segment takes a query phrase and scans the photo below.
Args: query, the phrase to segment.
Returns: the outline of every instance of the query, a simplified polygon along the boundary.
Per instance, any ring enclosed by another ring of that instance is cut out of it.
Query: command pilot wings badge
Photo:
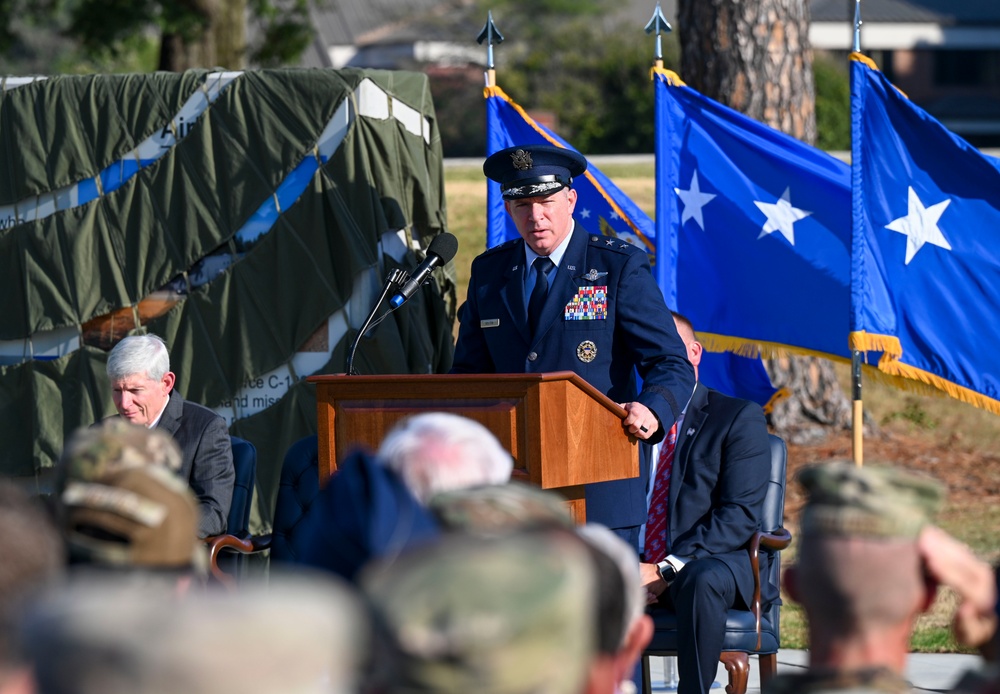
[[[589,272],[583,275],[582,279],[593,282],[598,280],[598,279],[607,275],[607,272],[599,272],[595,269],[591,268]]]

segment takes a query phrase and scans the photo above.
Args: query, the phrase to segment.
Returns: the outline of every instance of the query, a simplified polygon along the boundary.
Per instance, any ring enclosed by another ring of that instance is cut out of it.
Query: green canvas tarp
[[[427,78],[419,73],[366,70],[286,70],[249,72],[53,77],[6,89],[0,96],[0,296],[0,345],[24,345],[25,359],[7,358],[0,375],[0,475],[39,476],[57,460],[65,435],[113,412],[104,366],[110,335],[145,329],[166,338],[181,394],[225,414],[234,432],[258,446],[261,493],[272,499],[281,457],[291,442],[316,430],[313,389],[301,379],[310,374],[343,372],[347,349],[391,268],[413,269],[433,237],[446,229],[441,149]],[[440,373],[450,367],[455,303],[454,272],[450,266],[363,341],[354,364],[361,373]],[[71,336],[53,354],[35,349],[50,335]],[[163,298],[164,311],[141,311],[154,296]]]

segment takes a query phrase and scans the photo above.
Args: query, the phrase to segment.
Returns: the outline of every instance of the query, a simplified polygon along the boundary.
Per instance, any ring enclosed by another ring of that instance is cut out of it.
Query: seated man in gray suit
[[[168,350],[163,340],[155,334],[125,337],[110,351],[107,368],[115,406],[120,416],[132,423],[150,428],[156,427],[171,434],[181,449],[183,461],[179,474],[187,481],[198,500],[200,509],[199,537],[224,533],[233,492],[235,476],[230,436],[224,419],[208,408],[187,401],[173,389],[177,377],[170,370]]]

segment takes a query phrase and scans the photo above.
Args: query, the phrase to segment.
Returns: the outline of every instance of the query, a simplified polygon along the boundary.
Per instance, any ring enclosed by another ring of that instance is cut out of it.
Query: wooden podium
[[[624,433],[621,423],[626,411],[571,371],[544,374],[315,376],[306,379],[316,385],[320,474],[323,481],[337,469],[337,462],[358,445],[375,451],[390,428],[403,417],[419,412],[444,411],[468,417],[485,425],[514,456],[514,478],[527,480],[545,489],[556,489],[568,499],[574,518],[581,523],[586,519],[583,484],[639,476],[637,440]]]

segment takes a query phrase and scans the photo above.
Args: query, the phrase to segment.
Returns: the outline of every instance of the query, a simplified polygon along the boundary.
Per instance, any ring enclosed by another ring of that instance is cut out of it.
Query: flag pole
[[[852,355],[852,442],[853,459],[857,467],[863,466],[863,410],[862,387],[862,356],[860,350],[854,349]],[[858,54],[861,50],[860,32],[862,23],[861,17],[860,0],[855,0],[854,32],[853,50]]]
[[[656,43],[654,59],[654,65],[656,69],[662,70],[664,66],[663,61],[662,38],[662,34],[671,32],[672,28],[664,16],[659,2],[657,2],[653,15],[645,27],[645,33],[650,34],[655,31],[656,35]]]
[[[487,47],[487,55],[485,79],[485,86],[489,88],[496,86],[495,70],[493,50],[493,46],[502,43],[504,39],[503,35],[498,31],[496,26],[493,21],[491,9],[489,10],[487,21],[477,38],[477,42],[481,45],[485,42]]]
[[[852,403],[853,407],[852,414],[852,445],[853,459],[857,467],[863,466],[863,412],[862,389],[862,355],[860,351],[855,349],[852,353]]]
[[[676,310],[676,279],[674,234],[669,232],[669,223],[674,217],[672,210],[672,190],[669,194],[665,189],[670,176],[669,167],[671,159],[662,153],[669,150],[669,146],[663,146],[664,141],[669,143],[672,136],[669,129],[657,126],[655,130],[655,178],[656,182],[655,199],[656,219],[654,276],[669,307]],[[665,112],[666,106],[657,87],[655,71],[664,69],[662,38],[662,34],[671,32],[672,28],[664,16],[658,1],[653,14],[643,31],[648,35],[655,32],[656,37],[653,69],[649,74],[655,90],[654,114],[657,125],[667,122]]]
[[[861,41],[860,34],[862,22],[861,17],[861,11],[860,6],[861,0],[855,0],[854,32],[853,34],[854,38],[853,47],[853,52],[861,52]]]

